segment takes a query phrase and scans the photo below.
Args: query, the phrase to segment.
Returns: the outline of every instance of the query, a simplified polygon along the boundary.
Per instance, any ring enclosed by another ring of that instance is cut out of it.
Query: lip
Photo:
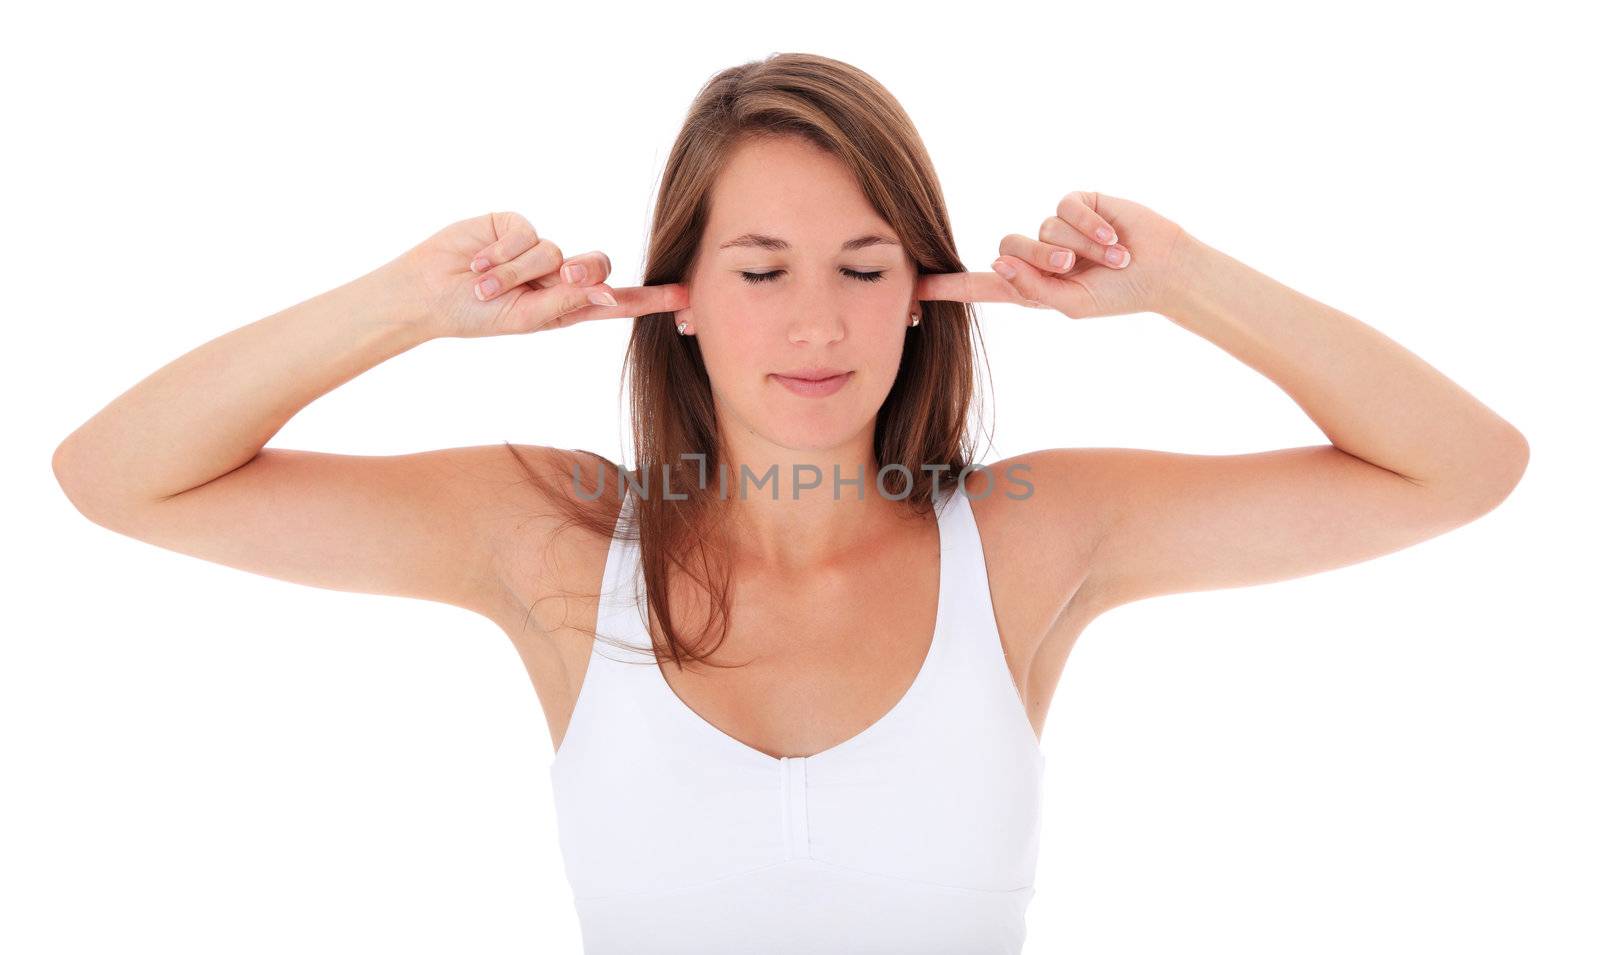
[[[828,366],[807,366],[807,367],[792,369],[788,372],[778,373],[772,373],[776,376],[800,380],[808,380],[819,381],[847,373],[846,370]]]
[[[788,375],[775,373],[770,376],[793,393],[808,397],[823,397],[836,393],[853,377],[853,372],[841,372],[834,369],[808,369],[796,371]]]

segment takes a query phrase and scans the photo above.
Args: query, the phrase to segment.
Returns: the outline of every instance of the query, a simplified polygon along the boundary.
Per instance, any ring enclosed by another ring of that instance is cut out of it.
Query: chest
[[[914,537],[865,564],[803,577],[745,572],[729,583],[728,597],[732,618],[711,663],[660,664],[660,678],[684,707],[724,735],[771,756],[814,754],[851,738],[892,710],[917,680],[932,643],[939,612],[941,585],[936,536],[919,540]],[[605,566],[606,546],[597,544],[569,562],[559,596],[542,597],[502,624],[522,658],[546,716],[553,746],[559,750],[587,671],[598,604],[580,595],[594,592]],[[1032,585],[1021,547],[1011,550],[999,536],[983,541],[989,599],[1013,687],[1037,736],[1066,655],[1051,653],[1043,668],[1033,666],[1041,645],[1071,645],[1060,636],[1059,595]],[[672,587],[674,622],[682,639],[696,635],[714,612],[711,595],[686,580]],[[649,622],[658,641],[663,631],[653,612]]]
[[[1019,903],[1029,895],[1038,842],[1043,756],[1021,710],[1000,646],[984,573],[965,547],[957,558],[932,546],[887,561],[882,569],[855,567],[842,574],[742,574],[728,595],[733,615],[710,664],[680,668],[644,653],[619,661],[603,651],[589,657],[576,713],[551,765],[562,843],[575,889],[581,896],[629,900],[671,885],[674,905],[682,903],[681,885],[728,888],[744,875],[782,880],[723,911],[760,909],[762,896],[785,899],[785,911],[861,911],[871,925],[888,924],[885,952],[927,934],[929,912],[948,911],[954,903]],[[915,946],[922,951],[997,950],[992,942],[968,939],[949,949],[958,930],[942,925]],[[629,607],[604,616],[605,626],[626,644],[643,645],[648,634]],[[686,624],[702,623],[708,603],[691,589],[669,599]],[[837,898],[805,900],[805,885],[814,878],[840,881]],[[839,942],[816,939],[795,951],[840,950]],[[906,901],[904,921],[888,915],[895,898]],[[987,912],[973,921],[990,927],[1004,920]]]
[[[797,581],[774,575],[744,575],[731,588],[732,617],[726,635],[710,663],[661,664],[662,679],[685,706],[728,736],[771,756],[800,756],[824,751],[858,734],[890,711],[916,681],[930,650],[939,616],[940,584],[936,562],[911,560],[872,572],[842,572]],[[704,614],[690,614],[678,626],[699,624]],[[660,622],[651,618],[659,638]]]

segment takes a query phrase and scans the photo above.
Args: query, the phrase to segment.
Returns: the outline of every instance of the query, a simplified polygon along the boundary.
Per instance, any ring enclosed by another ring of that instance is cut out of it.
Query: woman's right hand
[[[497,212],[453,223],[390,263],[399,272],[393,278],[406,286],[405,293],[413,297],[430,335],[437,337],[482,337],[548,330],[594,319],[621,318],[676,311],[688,306],[688,289],[680,284],[613,289],[605,283],[611,267],[608,256],[597,251],[566,258],[555,242],[539,236],[530,222],[517,212]],[[583,274],[566,278],[575,269]]]

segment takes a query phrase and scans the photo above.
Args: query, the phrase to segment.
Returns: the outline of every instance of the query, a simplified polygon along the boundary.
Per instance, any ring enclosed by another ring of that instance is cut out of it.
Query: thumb
[[[991,266],[1017,294],[1019,304],[1036,308],[1053,308],[1072,318],[1086,313],[1088,304],[1086,294],[1080,285],[1073,281],[1046,274],[1030,263],[1014,256],[1002,255]],[[1007,278],[1006,271],[1010,271],[1014,274]]]
[[[521,295],[513,307],[513,326],[518,331],[539,331],[556,329],[592,319],[619,315],[621,311],[609,285],[602,282],[587,286],[577,286],[564,283]]]
[[[1013,256],[1002,255],[992,263],[992,267],[1002,278],[1018,297],[1019,303],[1029,307],[1042,307],[1049,303],[1048,292],[1044,286],[1045,278],[1035,267]]]

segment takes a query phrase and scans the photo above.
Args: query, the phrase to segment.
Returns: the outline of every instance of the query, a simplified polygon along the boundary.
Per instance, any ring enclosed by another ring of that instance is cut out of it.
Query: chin
[[[872,411],[857,406],[856,402],[835,404],[824,401],[797,406],[792,401],[764,401],[742,420],[762,439],[785,450],[801,452],[825,451],[848,444],[857,438],[864,428],[870,429],[873,422]]]
[[[854,422],[831,416],[826,420],[817,420],[809,422],[793,417],[772,417],[768,428],[763,429],[763,436],[774,444],[792,451],[825,451],[847,443],[860,429]]]

